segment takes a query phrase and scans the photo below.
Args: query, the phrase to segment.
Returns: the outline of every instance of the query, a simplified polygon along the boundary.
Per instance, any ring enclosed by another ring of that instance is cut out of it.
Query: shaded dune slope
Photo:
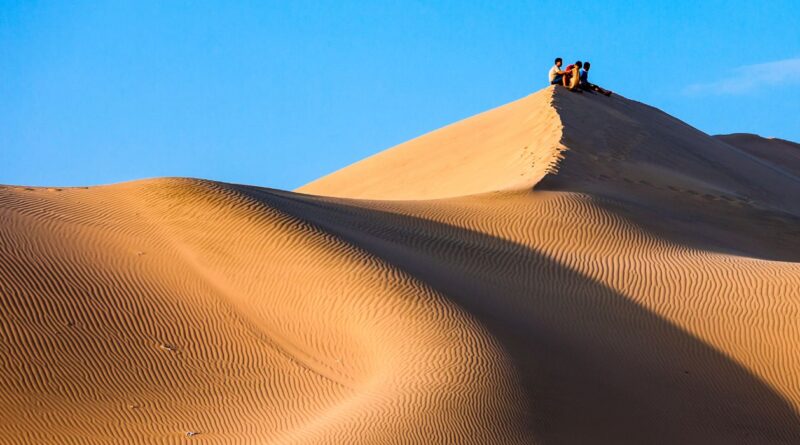
[[[800,144],[785,140],[776,138],[764,138],[758,135],[742,133],[736,133],[725,135],[716,135],[715,138],[734,146],[768,162],[781,169],[785,169],[796,176],[800,174]]]
[[[298,197],[277,191],[250,191],[250,195],[309,220],[325,230],[367,250],[428,283],[478,317],[509,351],[527,394],[536,437],[543,443],[788,443],[799,436],[797,370],[800,365],[793,351],[800,337],[792,322],[798,316],[800,272],[796,264],[735,257],[707,252],[661,238],[630,223],[623,214],[598,205],[596,200],[579,194],[546,192],[463,198],[455,200],[417,203],[347,201]],[[503,222],[490,216],[503,214]]]
[[[0,188],[0,330],[2,350],[0,369],[0,443],[180,443],[476,443],[794,443],[800,440],[800,262],[798,174],[739,144],[712,138],[650,107],[619,97],[581,96],[551,88],[396,147],[292,192],[190,179],[168,178],[84,189]]]
[[[554,103],[563,123],[563,143],[569,147],[558,166],[558,174],[549,175],[536,185],[537,190],[569,191],[604,198],[597,203],[618,202],[626,208],[631,219],[645,228],[699,247],[736,254],[753,255],[766,258],[797,261],[800,256],[800,189],[800,175],[742,149],[709,136],[650,106],[620,97],[601,100],[596,96],[580,96],[562,93],[555,96]]]

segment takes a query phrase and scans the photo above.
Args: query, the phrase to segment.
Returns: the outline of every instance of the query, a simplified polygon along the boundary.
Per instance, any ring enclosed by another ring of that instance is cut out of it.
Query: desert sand
[[[294,192],[186,178],[163,178],[84,188],[1,187],[0,198],[0,443],[495,444],[800,444],[800,145],[749,135],[710,136],[654,108],[619,96],[579,95],[552,87],[420,137],[312,182]]]

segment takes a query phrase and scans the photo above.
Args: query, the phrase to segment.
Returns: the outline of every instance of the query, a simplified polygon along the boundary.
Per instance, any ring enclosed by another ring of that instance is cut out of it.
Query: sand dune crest
[[[800,441],[800,211],[796,144],[747,136],[709,136],[649,106],[620,97],[573,94],[553,87],[400,145],[306,185],[295,192],[185,178],[165,178],[86,188],[0,187],[0,443],[251,443],[308,444],[794,443]]]

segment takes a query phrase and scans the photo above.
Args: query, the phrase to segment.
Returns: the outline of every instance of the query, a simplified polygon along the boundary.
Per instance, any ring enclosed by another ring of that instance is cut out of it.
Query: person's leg
[[[593,84],[592,86],[595,90],[602,94],[606,96],[610,96],[611,95],[611,91],[603,89],[603,88]]]

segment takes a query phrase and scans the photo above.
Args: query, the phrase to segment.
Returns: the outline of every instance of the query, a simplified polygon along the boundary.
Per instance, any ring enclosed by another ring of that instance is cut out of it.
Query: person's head
[[[589,70],[591,65],[589,61],[588,61],[583,64],[583,69],[587,71]]]
[[[563,62],[562,59],[563,58],[558,57],[560,58],[556,58],[554,64],[555,62],[555,66],[560,67],[561,67]]]
[[[576,61],[574,65],[579,69],[582,67],[582,62],[580,61]]]

